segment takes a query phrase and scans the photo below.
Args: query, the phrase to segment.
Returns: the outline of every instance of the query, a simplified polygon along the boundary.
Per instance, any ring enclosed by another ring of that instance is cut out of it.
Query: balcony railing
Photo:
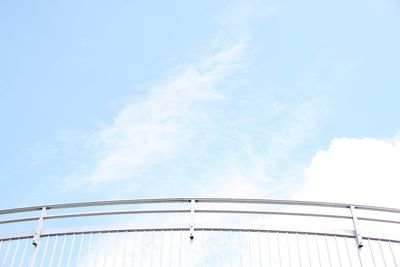
[[[350,204],[268,199],[196,198],[163,198],[161,199],[139,199],[56,204],[0,210],[0,266],[6,266],[400,266],[400,209]]]

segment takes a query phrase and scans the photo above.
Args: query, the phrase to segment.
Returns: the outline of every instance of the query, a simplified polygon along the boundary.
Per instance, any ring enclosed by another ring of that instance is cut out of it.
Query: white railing
[[[0,210],[0,266],[330,266],[398,266],[400,262],[400,209],[350,204],[267,199],[195,198],[164,198],[85,202],[37,206]]]

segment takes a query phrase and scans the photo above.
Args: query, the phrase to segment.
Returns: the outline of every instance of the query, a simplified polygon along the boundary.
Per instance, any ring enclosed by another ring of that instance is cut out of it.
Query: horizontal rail
[[[212,213],[219,214],[217,213],[228,214],[242,214],[265,215],[299,216],[306,217],[334,218],[339,219],[352,219],[352,216],[346,215],[341,215],[321,213],[295,212],[266,211],[246,210],[230,210],[226,209],[222,210],[218,209],[195,209],[195,213]],[[44,216],[44,219],[56,219],[78,217],[103,216],[114,215],[144,214],[175,213],[189,213],[192,211],[189,209],[164,209],[160,210],[116,210],[102,211],[90,212],[68,213],[62,214],[48,215]],[[37,216],[30,217],[23,217],[7,219],[0,220],[0,224],[4,224],[21,222],[34,221],[40,218]],[[381,218],[363,217],[361,216],[357,219],[365,221],[388,223],[396,224],[400,224],[400,220],[380,219]]]
[[[78,213],[64,214],[48,215],[43,218],[46,219],[57,219],[64,218],[79,217],[94,216],[115,215],[119,215],[140,214],[147,214],[174,213],[189,213],[191,209],[168,209],[164,210],[123,210],[109,211],[87,212]]]
[[[101,216],[116,215],[152,214],[169,213],[171,214],[176,213],[189,213],[192,211],[189,209],[164,209],[162,210],[118,210],[106,211],[86,212],[72,213],[49,215],[44,216],[44,219],[57,219],[79,217]],[[217,213],[228,214],[242,214],[265,215],[299,216],[304,217],[318,217],[323,218],[346,219],[352,219],[352,216],[346,215],[320,214],[322,213],[290,212],[268,211],[240,210],[229,210],[207,209],[195,209],[195,213],[212,213],[219,214]],[[30,217],[25,217],[8,219],[0,220],[0,224],[14,223],[21,222],[34,221],[40,218],[37,216]],[[400,224],[400,221],[387,219],[383,219],[367,217],[361,217],[361,216],[357,219],[365,221],[388,223],[396,224]]]
[[[339,203],[317,202],[289,200],[263,199],[211,198],[160,198],[158,199],[140,199],[82,202],[36,206],[0,210],[0,216],[4,216],[12,214],[37,211],[42,211],[42,215],[14,218],[6,218],[0,220],[0,224],[9,224],[22,222],[60,219],[95,216],[129,215],[150,214],[172,214],[176,213],[211,214],[232,214],[255,215],[266,215],[310,217],[333,219],[354,220],[383,223],[400,224],[400,220],[388,218],[380,218],[372,216],[356,216],[350,212],[352,209],[396,213],[400,214],[400,209],[360,205],[354,205]],[[338,208],[348,211],[348,215],[344,214],[335,214],[326,211],[320,212],[309,212],[264,210],[240,209],[232,209],[216,207],[214,208],[204,208],[196,207],[195,203],[232,204],[254,204],[281,205]],[[183,203],[187,205],[186,208],[142,209],[107,210],[75,212],[58,214],[47,214],[49,210],[58,210],[76,208],[127,205],[156,204],[170,204],[173,203]],[[36,231],[36,235],[45,235],[52,229],[42,229],[41,225]],[[206,229],[222,229],[225,227],[215,228],[210,227]],[[199,223],[197,222],[194,228],[199,229]],[[324,231],[323,234],[333,234],[329,231]],[[231,224],[227,229],[234,229]],[[398,237],[391,240],[400,240]],[[4,239],[0,235],[0,241]],[[188,229],[184,227],[178,229]],[[161,226],[160,230],[165,229]],[[109,226],[105,226],[109,230]]]
[[[217,213],[238,214],[243,214],[264,215],[273,215],[294,216],[315,217],[333,218],[342,219],[352,219],[352,217],[351,216],[341,215],[323,214],[317,213],[309,213],[289,212],[267,211],[263,211],[241,210],[228,210],[206,209],[195,209],[196,213]]]
[[[125,232],[141,232],[142,241],[148,232],[173,231],[180,231],[180,242],[182,242],[182,232],[186,232],[189,238],[187,242],[203,242],[204,235],[200,234],[198,239],[196,231],[218,231],[249,232],[248,239],[250,245],[250,235],[257,236],[250,232],[267,233],[277,233],[277,245],[279,250],[279,239],[278,234],[286,234],[286,243],[290,239],[289,234],[297,240],[297,234],[305,236],[305,243],[308,235],[314,235],[317,247],[319,239],[327,241],[328,235],[332,241],[339,237],[346,243],[346,238],[351,238],[353,243],[353,253],[359,252],[365,246],[370,246],[369,240],[388,242],[388,248],[392,249],[391,243],[396,243],[396,247],[400,245],[400,230],[396,229],[400,224],[400,209],[372,206],[338,203],[269,199],[206,198],[161,198],[149,199],[112,200],[44,205],[0,210],[0,226],[7,225],[4,229],[18,230],[25,226],[16,223],[35,221],[35,231],[31,231],[12,233],[0,233],[0,244],[7,244],[7,249],[0,252],[0,257],[4,257],[3,266],[13,265],[14,260],[7,260],[9,247],[15,250],[12,255],[14,259],[22,239],[27,244],[31,242],[34,248],[30,250],[31,264],[44,256],[49,240],[54,240],[50,262],[51,263],[59,236],[64,236],[58,265],[62,267],[62,256],[66,242],[70,242],[70,256],[73,251],[73,247],[76,237],[80,235],[80,245],[85,238],[90,243],[94,234],[100,234],[94,238],[98,241],[106,233],[115,233],[115,239],[121,236]],[[115,219],[104,220],[104,216],[120,216],[122,215],[144,215],[137,220],[127,220],[126,216],[117,224]],[[65,219],[95,217],[102,217],[95,219],[82,219],[75,221]],[[174,214],[184,214],[185,216],[171,216]],[[361,262],[363,253],[358,253]],[[379,224],[368,224],[363,222],[373,222]],[[282,216],[275,220],[272,216]],[[173,232],[169,235],[172,241]],[[314,218],[330,220],[322,221]],[[44,245],[43,252],[39,248]],[[335,248],[339,251],[337,242]],[[164,233],[160,235],[162,241]],[[214,218],[208,215],[215,214]],[[152,217],[145,215],[157,215]],[[300,218],[294,221],[294,217]],[[78,226],[72,227],[72,223]],[[151,236],[157,235],[153,232]]]
[[[99,206],[97,207],[106,206],[139,204],[176,203],[190,203],[192,199],[197,203],[221,203],[244,204],[263,204],[284,205],[325,207],[336,208],[348,208],[353,205],[357,209],[400,213],[400,209],[377,206],[373,206],[341,203],[319,202],[310,201],[290,200],[264,199],[251,199],[229,198],[159,198],[155,199],[138,199],[116,200],[84,202],[80,202],[60,204],[39,205],[27,207],[4,209],[0,210],[0,215],[27,212],[40,210],[45,206],[48,210],[53,209],[58,209],[77,208]]]
[[[21,222],[34,221],[39,219],[39,216],[34,216],[32,217],[22,217],[18,218],[6,219],[0,220],[0,224],[14,223]]]
[[[41,236],[43,237],[47,237],[59,235],[65,235],[99,233],[118,233],[127,232],[172,231],[185,231],[189,232],[189,226],[185,223],[180,225],[175,225],[165,226],[161,225],[153,226],[98,226],[75,228],[52,229],[44,230]],[[224,231],[247,232],[263,232],[280,233],[303,234],[325,236],[332,236],[354,238],[354,232],[347,230],[336,230],[332,231],[314,230],[304,230],[286,226],[282,227],[256,227],[239,225],[241,226],[205,225],[200,225],[195,229],[198,231]],[[32,232],[25,232],[23,233],[17,233],[2,235],[0,235],[0,240],[14,240],[33,237],[34,233]],[[389,236],[382,236],[380,237],[367,232],[363,237],[372,240],[388,241],[400,244],[400,240]]]
[[[44,219],[56,219],[78,217],[98,216],[117,215],[140,214],[146,214],[169,213],[188,213],[192,211],[189,209],[169,209],[167,210],[127,210],[105,211],[88,212],[72,213],[62,214],[48,215],[44,216]],[[195,209],[195,213],[210,213],[241,214],[266,215],[283,215],[294,216],[317,217],[333,218],[344,219],[351,219],[351,216],[326,214],[310,213],[288,212],[266,211],[242,210],[229,210],[207,209]],[[0,224],[20,222],[29,221],[33,221],[39,219],[38,215],[33,217],[14,218],[12,219],[0,220]],[[387,220],[380,220],[375,218],[370,220],[375,221],[390,222]],[[359,219],[369,220],[369,218],[361,218]]]
[[[181,203],[190,202],[192,199],[182,198],[162,198],[158,199],[139,199],[117,200],[102,201],[82,202],[77,202],[60,204],[40,205],[25,207],[17,208],[13,208],[0,210],[0,215],[16,213],[28,212],[41,210],[45,206],[48,210],[53,209],[81,208],[86,207],[91,207],[95,206],[99,207],[104,206],[127,205],[138,204],[147,204],[170,203]]]
[[[360,220],[374,222],[388,223],[395,224],[400,224],[400,221],[396,220],[384,219],[375,218],[367,217],[358,217],[358,220]]]

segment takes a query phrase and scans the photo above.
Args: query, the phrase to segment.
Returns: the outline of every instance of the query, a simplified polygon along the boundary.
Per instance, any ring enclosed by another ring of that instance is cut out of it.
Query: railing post
[[[350,206],[350,209],[352,217],[354,227],[355,231],[355,235],[359,249],[363,247],[363,241],[361,233],[358,225],[358,221],[354,206]]]
[[[41,213],[40,215],[35,233],[33,237],[33,239],[32,244],[34,245],[34,249],[31,260],[30,265],[30,266],[34,266],[36,258],[38,251],[38,247],[43,229],[44,218],[46,215],[47,209],[48,208],[44,207],[41,209]]]
[[[43,207],[41,211],[41,212],[38,223],[33,239],[33,245],[36,247],[39,243],[41,235],[43,229],[43,225],[44,217],[46,214],[47,208],[45,207]]]
[[[364,246],[363,241],[362,235],[358,224],[358,220],[357,218],[355,206],[351,205],[350,208],[351,213],[354,227],[355,234],[355,238],[358,245],[357,251],[358,253],[360,264],[361,267],[365,266],[364,261],[364,256],[365,258],[363,251],[360,249]]]
[[[195,201],[193,198],[191,201],[191,210],[190,227],[190,239],[193,240],[194,238],[194,221],[195,205]]]

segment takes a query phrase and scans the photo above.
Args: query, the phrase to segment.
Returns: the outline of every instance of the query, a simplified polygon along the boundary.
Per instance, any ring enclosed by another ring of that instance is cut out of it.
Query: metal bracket
[[[361,234],[358,224],[358,222],[356,214],[355,208],[354,206],[350,206],[350,209],[352,217],[354,227],[355,231],[355,237],[357,241],[359,249],[360,248],[362,248],[364,244],[363,243],[362,235]]]
[[[194,207],[195,203],[195,200],[191,200],[191,210],[190,227],[190,240],[193,240],[194,238],[194,221],[195,205]]]
[[[43,207],[41,211],[41,212],[38,223],[35,233],[33,237],[33,244],[35,247],[38,246],[42,231],[43,231],[43,224],[44,218],[46,215],[47,208],[45,207]]]

